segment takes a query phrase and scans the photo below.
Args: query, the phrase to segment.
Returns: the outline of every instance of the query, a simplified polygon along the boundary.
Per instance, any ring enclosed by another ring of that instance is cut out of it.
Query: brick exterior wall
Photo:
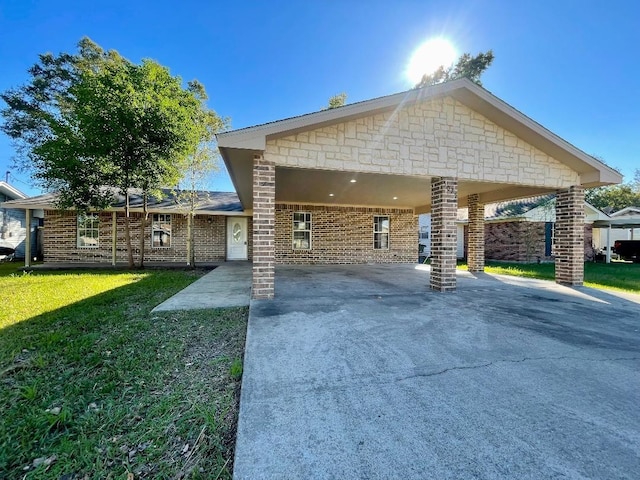
[[[555,250],[556,262],[555,275],[557,283],[572,285],[582,285],[584,276],[584,188],[580,186],[573,186],[565,190],[557,191],[556,210],[555,239]]]
[[[484,271],[485,252],[485,233],[484,210],[484,204],[479,202],[479,194],[473,194],[468,196],[468,217],[469,221],[465,239],[466,245],[465,251],[467,252],[468,262],[468,270],[471,272],[480,272]]]
[[[524,262],[535,262],[539,259],[548,261],[551,257],[545,257],[545,222],[534,222],[519,221],[515,222],[485,223],[485,259],[494,260]]]
[[[449,177],[442,178],[432,178],[431,185],[432,219],[431,228],[431,251],[432,259],[431,264],[430,285],[431,289],[443,292],[456,290],[457,227],[456,223],[458,199],[457,194],[457,179]]]
[[[275,164],[266,161],[260,156],[255,156],[253,170],[253,246],[252,299],[270,299],[274,297],[275,253]]]
[[[554,261],[553,250],[551,256],[545,256],[545,222],[520,222],[493,222],[485,224],[485,259],[492,260],[521,262]],[[584,261],[593,261],[595,253],[593,246],[593,227],[589,224],[584,224]]]
[[[430,177],[456,177],[461,180],[509,183],[556,188],[566,188],[579,182],[579,175],[568,167],[451,97],[446,97],[422,102],[385,112],[279,138],[267,140],[264,158],[280,166]]]
[[[276,204],[275,252],[277,264],[353,264],[376,263],[405,263],[416,262],[418,257],[418,218],[414,214],[412,209],[399,209],[335,206],[319,206],[288,204]],[[311,250],[294,250],[292,242],[293,216],[295,212],[311,212]],[[374,216],[388,216],[390,228],[389,237],[389,249],[374,249]]]
[[[85,263],[112,263],[112,212],[99,212],[99,233],[98,248],[77,248],[77,214],[73,211],[46,210],[43,231],[44,262]],[[207,216],[197,215],[194,222],[195,234],[195,250],[196,262],[217,262],[226,260],[226,216]],[[167,248],[151,248],[151,226],[145,227],[145,262],[186,262],[187,252],[187,218],[180,214],[171,214],[171,246]],[[123,212],[117,212],[117,223],[116,262],[127,262],[127,253],[125,235],[125,218]],[[139,231],[142,214],[133,212],[130,216],[130,225],[135,262],[139,261]],[[249,234],[249,258],[251,258],[252,240]],[[251,218],[248,227],[251,232]]]

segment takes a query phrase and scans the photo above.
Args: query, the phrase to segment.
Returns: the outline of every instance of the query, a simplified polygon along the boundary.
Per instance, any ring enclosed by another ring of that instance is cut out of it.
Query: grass
[[[201,272],[177,271],[112,272],[106,271],[20,274],[12,264],[0,264],[0,405],[0,478],[50,479],[227,478],[231,477],[247,308],[150,314],[152,307],[195,280]]]
[[[640,293],[640,264],[636,264],[620,262],[614,262],[609,264],[585,262],[584,284],[589,287],[605,289],[610,289]],[[551,263],[525,263],[487,262],[484,272],[509,275],[531,278],[553,280],[555,276],[555,265]],[[466,264],[462,264],[458,267],[466,270]]]

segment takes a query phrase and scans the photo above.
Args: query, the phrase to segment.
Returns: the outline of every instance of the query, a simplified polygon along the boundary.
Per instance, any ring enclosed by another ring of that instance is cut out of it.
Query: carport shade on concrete
[[[457,294],[444,295],[426,291],[428,272],[411,265],[277,267],[276,300],[252,300],[249,322],[234,473],[237,479],[280,478],[359,478],[376,479],[399,478],[592,478],[605,479],[638,478],[640,464],[640,296],[560,286],[551,282],[459,273]]]

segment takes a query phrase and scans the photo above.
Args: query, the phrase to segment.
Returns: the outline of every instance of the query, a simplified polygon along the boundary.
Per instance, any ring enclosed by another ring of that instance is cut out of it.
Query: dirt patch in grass
[[[86,284],[113,284],[113,288],[97,291],[35,316],[12,319],[13,323],[0,330],[0,465],[0,478],[52,479],[121,478],[231,478],[240,381],[236,366],[242,359],[247,316],[247,308],[208,310],[185,312],[149,313],[153,307],[197,278],[193,272],[152,271],[130,282],[114,273],[53,274],[38,274],[38,279],[21,279],[27,300],[38,297],[36,288],[29,293],[28,282],[56,290],[63,297],[67,288],[73,291],[86,280]],[[1,281],[17,281],[5,276]]]

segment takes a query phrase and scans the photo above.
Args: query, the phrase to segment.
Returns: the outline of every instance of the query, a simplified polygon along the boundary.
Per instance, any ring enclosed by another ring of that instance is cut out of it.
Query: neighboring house
[[[584,225],[579,214],[583,207],[585,188],[622,182],[621,174],[582,152],[468,79],[462,79],[217,135],[218,147],[237,192],[217,199],[205,211],[199,212],[197,249],[212,249],[203,258],[214,260],[253,259],[253,298],[273,298],[277,264],[346,264],[415,262],[418,258],[418,214],[431,212],[431,288],[442,292],[456,289],[456,216],[458,207],[470,208],[468,252],[469,271],[481,271],[484,260],[483,248],[484,204],[556,192],[561,200],[556,208],[558,219],[556,281],[575,285],[582,282],[583,252],[573,239],[583,235]],[[23,209],[41,208],[45,209],[45,261],[121,261],[125,259],[122,202],[110,211],[79,219],[73,211],[61,212],[42,198],[20,204]],[[150,247],[149,260],[180,261],[186,257],[184,214],[170,200],[149,206],[155,220],[144,236]],[[139,204],[133,222],[139,222]]]
[[[630,206],[609,214],[609,218],[613,227],[609,233],[611,245],[617,240],[640,240],[640,207]],[[596,249],[602,250],[606,249],[608,229],[604,226],[594,231],[594,245]]]
[[[123,196],[117,195],[113,207],[107,210],[84,215],[71,210],[59,210],[55,205],[56,194],[46,194],[35,197],[7,202],[3,205],[23,209],[41,209],[44,213],[43,245],[45,262],[122,264],[128,260],[124,229],[125,217],[124,209],[125,201]],[[194,222],[196,262],[216,262],[228,260],[251,260],[252,238],[250,234],[252,219],[243,211],[236,193],[214,192],[199,192]],[[164,189],[162,200],[148,199],[150,225],[145,228],[145,260],[151,262],[187,262],[187,207],[174,191]],[[139,231],[142,218],[143,199],[139,191],[130,191],[130,226],[135,260],[139,260]]]
[[[554,246],[556,214],[556,200],[553,194],[505,202],[493,203],[485,206],[485,259],[523,262],[542,261],[550,261],[555,257]],[[600,220],[607,220],[608,216],[588,203],[584,201],[584,260],[594,260],[596,251],[593,240],[594,230],[598,236],[599,229],[593,229],[593,223]],[[467,226],[468,221],[466,209],[460,209],[458,217],[458,229],[464,236],[464,251],[466,254]]]
[[[42,210],[37,210],[31,215],[29,229],[27,229],[25,210],[20,208],[8,208],[3,205],[0,209],[0,247],[7,247],[15,250],[15,257],[22,259],[25,255],[25,240],[27,237],[28,231],[31,238],[31,243],[34,247],[32,250],[32,256],[39,256],[40,252],[37,247],[39,244],[39,228],[43,214]],[[6,182],[0,181],[0,205],[7,201],[27,199],[27,195]]]

